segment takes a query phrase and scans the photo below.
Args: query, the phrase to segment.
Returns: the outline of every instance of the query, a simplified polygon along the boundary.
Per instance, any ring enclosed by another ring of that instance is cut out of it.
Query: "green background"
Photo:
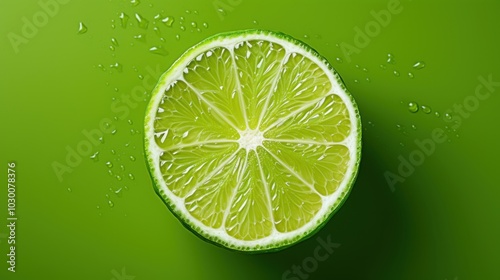
[[[0,209],[0,279],[279,279],[294,266],[310,265],[319,238],[341,244],[328,258],[302,275],[288,275],[289,279],[367,279],[499,279],[500,235],[497,172],[499,157],[497,126],[500,87],[494,87],[488,97],[481,100],[474,97],[479,77],[500,81],[499,1],[401,1],[395,12],[380,25],[375,19],[393,1],[252,1],[248,0],[182,1],[141,0],[138,5],[123,0],[43,1],[2,1],[0,5],[0,107],[1,132]],[[202,241],[179,223],[154,192],[142,151],[143,117],[151,86],[184,50],[208,36],[221,32],[247,28],[270,29],[287,33],[308,43],[333,64],[358,102],[363,122],[363,155],[358,178],[350,196],[342,208],[313,238],[277,253],[251,255],[228,251]],[[16,161],[17,207],[16,273],[7,272],[7,162]],[[422,158],[415,140],[429,139],[436,128],[445,130],[447,139]],[[409,160],[412,154],[417,163],[410,175],[397,173],[402,159]],[[431,107],[433,112],[408,112],[408,101]],[[465,114],[451,112],[451,121],[445,117],[447,110],[467,102]],[[153,19],[158,13],[176,19],[171,27]],[[138,26],[135,13],[150,21],[147,30]],[[402,177],[391,188],[386,177],[388,172]],[[121,26],[119,15],[122,11],[130,17],[125,28]],[[152,46],[162,46],[166,56],[148,51]],[[85,34],[77,34],[79,21],[89,28]],[[411,68],[416,61],[426,62],[423,69]],[[57,3],[44,12],[43,3]],[[57,175],[53,166],[67,166]],[[113,37],[119,44],[110,50]],[[395,60],[387,63],[389,53]],[[118,62],[122,68],[109,67]],[[141,33],[145,39],[133,38]],[[96,159],[89,158],[98,151]]]

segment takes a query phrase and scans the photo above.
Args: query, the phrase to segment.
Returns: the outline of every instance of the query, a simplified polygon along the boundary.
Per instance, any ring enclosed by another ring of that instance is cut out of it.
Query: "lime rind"
[[[354,99],[345,86],[341,78],[327,60],[306,44],[282,33],[262,30],[244,30],[242,31],[225,33],[216,35],[205,40],[187,50],[161,77],[159,83],[155,88],[148,106],[145,121],[145,147],[149,169],[154,182],[155,190],[169,208],[186,227],[197,235],[210,242],[223,247],[239,251],[258,252],[279,250],[292,245],[312,235],[323,226],[345,201],[356,178],[361,156],[361,122],[358,109]],[[180,198],[176,196],[165,186],[159,166],[158,159],[154,156],[162,152],[155,144],[152,136],[154,132],[152,112],[156,112],[163,93],[168,86],[181,75],[183,70],[197,55],[214,47],[222,47],[231,48],[238,42],[252,39],[260,39],[273,41],[286,46],[287,52],[297,52],[316,62],[330,78],[333,87],[332,91],[340,95],[348,106],[351,129],[349,140],[343,142],[348,148],[350,152],[350,163],[347,169],[345,178],[335,193],[325,198],[323,203],[329,207],[323,207],[322,211],[310,222],[305,226],[297,230],[276,237],[266,238],[264,243],[262,239],[243,241],[230,237],[205,226],[200,222],[189,216]]]

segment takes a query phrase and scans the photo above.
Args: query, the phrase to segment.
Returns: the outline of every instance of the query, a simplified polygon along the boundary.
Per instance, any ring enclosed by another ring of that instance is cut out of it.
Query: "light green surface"
[[[445,111],[472,98],[480,76],[500,82],[500,42],[497,38],[499,4],[495,1],[401,1],[400,6],[392,8],[391,20],[377,32],[372,11],[388,10],[388,1],[301,1],[293,5],[286,1],[143,1],[135,7],[128,1],[74,1],[59,5],[59,10],[27,38],[16,53],[8,37],[11,32],[21,36],[25,17],[30,20],[43,9],[35,1],[1,2],[0,7],[1,60],[0,98],[2,183],[0,194],[0,221],[1,279],[123,279],[123,272],[138,279],[281,279],[285,275],[291,279],[381,279],[497,279],[500,244],[498,189],[495,177],[499,155],[495,122],[498,118],[499,86],[464,118],[456,131],[445,134],[451,141],[438,144],[404,182],[397,183],[392,192],[384,176],[386,170],[397,175],[400,155],[406,159],[418,148],[413,141],[430,138],[434,129],[452,125],[443,118]],[[142,152],[142,123],[146,103],[140,94],[150,90],[158,77],[187,48],[212,34],[247,28],[258,28],[282,31],[307,42],[334,65],[357,100],[363,122],[363,156],[358,179],[348,200],[330,222],[311,239],[281,252],[263,255],[248,255],[231,252],[204,242],[182,227],[153,191]],[[17,273],[7,272],[6,207],[7,161],[17,162]],[[92,154],[99,151],[99,159],[96,163],[87,155],[59,180],[52,167],[54,161],[66,165],[67,147],[74,149],[87,139],[82,132],[99,129],[102,119],[118,117],[107,131],[116,130],[116,134],[104,133],[104,144],[92,145]],[[153,18],[158,12],[175,18],[172,28],[159,25],[166,42],[161,42],[153,30]],[[411,101],[432,107],[433,113],[409,113],[407,104]],[[356,27],[363,29],[368,25],[374,28],[369,42],[358,42]],[[135,12],[150,20],[147,31],[136,26]],[[129,14],[131,26],[121,28],[118,16],[121,11]],[[348,43],[360,50],[348,58],[341,50]],[[165,56],[150,53],[149,48],[161,45],[169,53]],[[310,270],[299,275],[286,271],[304,264]],[[314,261],[316,248],[329,241],[336,244],[328,249],[318,249],[316,256],[325,261]],[[112,172],[121,176],[122,181],[108,175],[107,161],[113,162]],[[85,34],[77,35],[80,20],[89,28]],[[411,69],[416,61],[424,61],[426,66],[419,70]],[[116,62],[122,63],[122,73],[108,67]],[[111,38],[116,38],[119,45],[114,52],[110,50]],[[225,3],[225,15],[217,11],[215,4]],[[147,34],[145,43],[132,38],[141,33]],[[185,17],[186,32],[180,29],[180,16]],[[386,63],[388,52],[394,56],[395,64]],[[192,31],[191,21],[195,22],[202,32]],[[99,70],[98,64],[105,65],[106,71]],[[413,80],[407,77],[409,70],[414,74]],[[442,115],[439,119],[433,115],[436,110]],[[392,70],[401,72],[397,78]],[[113,19],[117,28],[111,29]]]

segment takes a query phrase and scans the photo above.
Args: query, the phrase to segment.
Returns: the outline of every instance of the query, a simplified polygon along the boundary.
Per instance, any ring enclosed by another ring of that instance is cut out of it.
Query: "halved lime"
[[[162,76],[152,95],[146,114],[145,125],[145,148],[150,171],[157,192],[170,209],[184,225],[205,239],[228,248],[243,251],[264,251],[280,249],[298,242],[319,229],[340,206],[346,198],[356,177],[361,154],[361,131],[359,114],[354,101],[336,72],[328,62],[309,46],[284,34],[259,30],[246,30],[216,35],[205,40],[186,51]]]

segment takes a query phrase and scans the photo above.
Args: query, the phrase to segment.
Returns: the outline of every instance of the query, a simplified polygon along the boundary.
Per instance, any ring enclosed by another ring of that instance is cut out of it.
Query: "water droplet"
[[[97,162],[99,159],[99,152],[96,152],[90,156],[90,160],[91,159],[95,162]]]
[[[102,136],[98,138],[101,143],[104,143],[104,138]]]
[[[208,27],[208,23],[205,22],[202,24],[205,29],[209,28]]]
[[[78,30],[78,34],[82,34],[86,33],[88,29],[87,28],[83,22],[79,22]]]
[[[174,17],[170,16],[168,16],[166,17],[161,20],[167,27],[171,27],[172,26],[174,21]]]
[[[364,72],[368,72],[368,69],[366,68],[362,68],[363,73]]]
[[[339,63],[343,63],[343,62],[342,58],[338,57],[337,56],[336,61]]]
[[[405,147],[405,144],[401,142],[398,144],[402,147]]]
[[[428,106],[422,105],[421,108],[423,112],[427,114],[431,113],[432,109]]]
[[[119,88],[115,87],[114,90],[116,92],[120,91],[119,90]]]
[[[258,25],[259,24],[257,20],[253,20],[253,22],[251,22],[255,25]]]
[[[134,38],[135,39],[139,41],[143,42],[147,41],[145,39],[145,35],[143,34],[137,34],[139,35],[135,35]]]
[[[108,174],[111,176],[113,176],[113,173],[111,169],[108,169]]]
[[[356,79],[355,78],[354,83],[358,83],[360,82]]]
[[[383,64],[381,64],[380,67],[382,70],[386,70],[387,68],[387,66]]]
[[[72,190],[69,186],[67,189],[68,192],[72,192]]]
[[[119,72],[122,72],[123,68],[123,67],[120,63],[116,62],[116,63],[110,65],[110,68],[114,68],[115,69]]]
[[[114,29],[115,29],[115,24],[111,24],[111,28]]]
[[[419,62],[416,62],[413,66],[414,69],[419,70],[424,68],[425,67],[425,63],[421,61],[417,61]]]
[[[449,113],[445,113],[444,118],[447,120],[452,120],[452,115]]]
[[[181,23],[182,22],[184,21],[184,17],[182,15],[180,18]]]
[[[129,18],[130,17],[126,14],[122,12],[119,14],[119,18],[121,23],[122,28],[126,28]]]
[[[395,70],[394,69],[393,74],[397,77],[401,76],[400,75],[399,71]]]
[[[178,34],[175,35],[176,40],[180,40],[180,35]]]
[[[185,26],[181,25],[180,28],[180,30],[185,31],[186,30]]]
[[[158,37],[161,37],[161,33],[158,27],[154,26],[156,27],[153,27],[153,29],[155,33]]]
[[[149,24],[149,21],[140,15],[141,14],[135,13],[135,17],[137,21],[139,27],[143,29],[147,29]]]
[[[434,114],[435,116],[439,118],[440,117],[440,113],[436,111]]]
[[[371,82],[370,78],[368,77],[367,76],[365,80],[368,82]]]
[[[133,174],[131,173],[128,174],[129,179],[134,180],[135,178]]]
[[[109,207],[112,207],[110,208],[114,207],[114,203],[110,200],[108,200],[108,203]]]
[[[132,0],[129,2],[133,5],[131,6],[136,6],[140,4],[140,1],[138,0]]]
[[[412,124],[411,127],[413,130],[417,130],[417,126],[414,124]]]
[[[197,23],[193,21],[192,23],[191,21],[191,25],[193,28],[197,28]]]
[[[115,190],[112,191],[118,196],[116,197],[122,197],[123,193],[123,188],[119,188]]]
[[[110,168],[114,167],[113,166],[112,162],[108,161],[107,163],[106,161],[106,166]]]
[[[396,62],[393,55],[390,53],[388,53],[387,56],[387,63],[394,64],[396,64]]]
[[[164,56],[168,55],[168,52],[161,46],[154,46],[152,47],[148,50],[152,53]]]
[[[131,161],[135,161],[137,159],[133,156],[131,156],[129,157]]]
[[[116,38],[111,38],[111,41],[113,45],[118,46],[119,46],[118,42]]]
[[[116,134],[117,130],[115,129],[111,131],[111,134],[114,135]]]
[[[414,79],[414,74],[410,72],[408,73],[408,77],[412,79],[413,77]]]
[[[115,47],[111,45],[110,44],[109,48],[111,51],[115,51]]]
[[[185,13],[187,14],[191,14],[191,11],[190,10],[186,10]]]
[[[117,175],[115,176],[118,181],[121,181],[122,179],[123,178],[119,175]]]
[[[221,15],[226,16],[227,14],[225,10],[221,8],[217,9],[217,10]]]
[[[418,112],[419,108],[418,104],[415,102],[409,102],[408,105],[408,109],[411,113],[415,113]]]

